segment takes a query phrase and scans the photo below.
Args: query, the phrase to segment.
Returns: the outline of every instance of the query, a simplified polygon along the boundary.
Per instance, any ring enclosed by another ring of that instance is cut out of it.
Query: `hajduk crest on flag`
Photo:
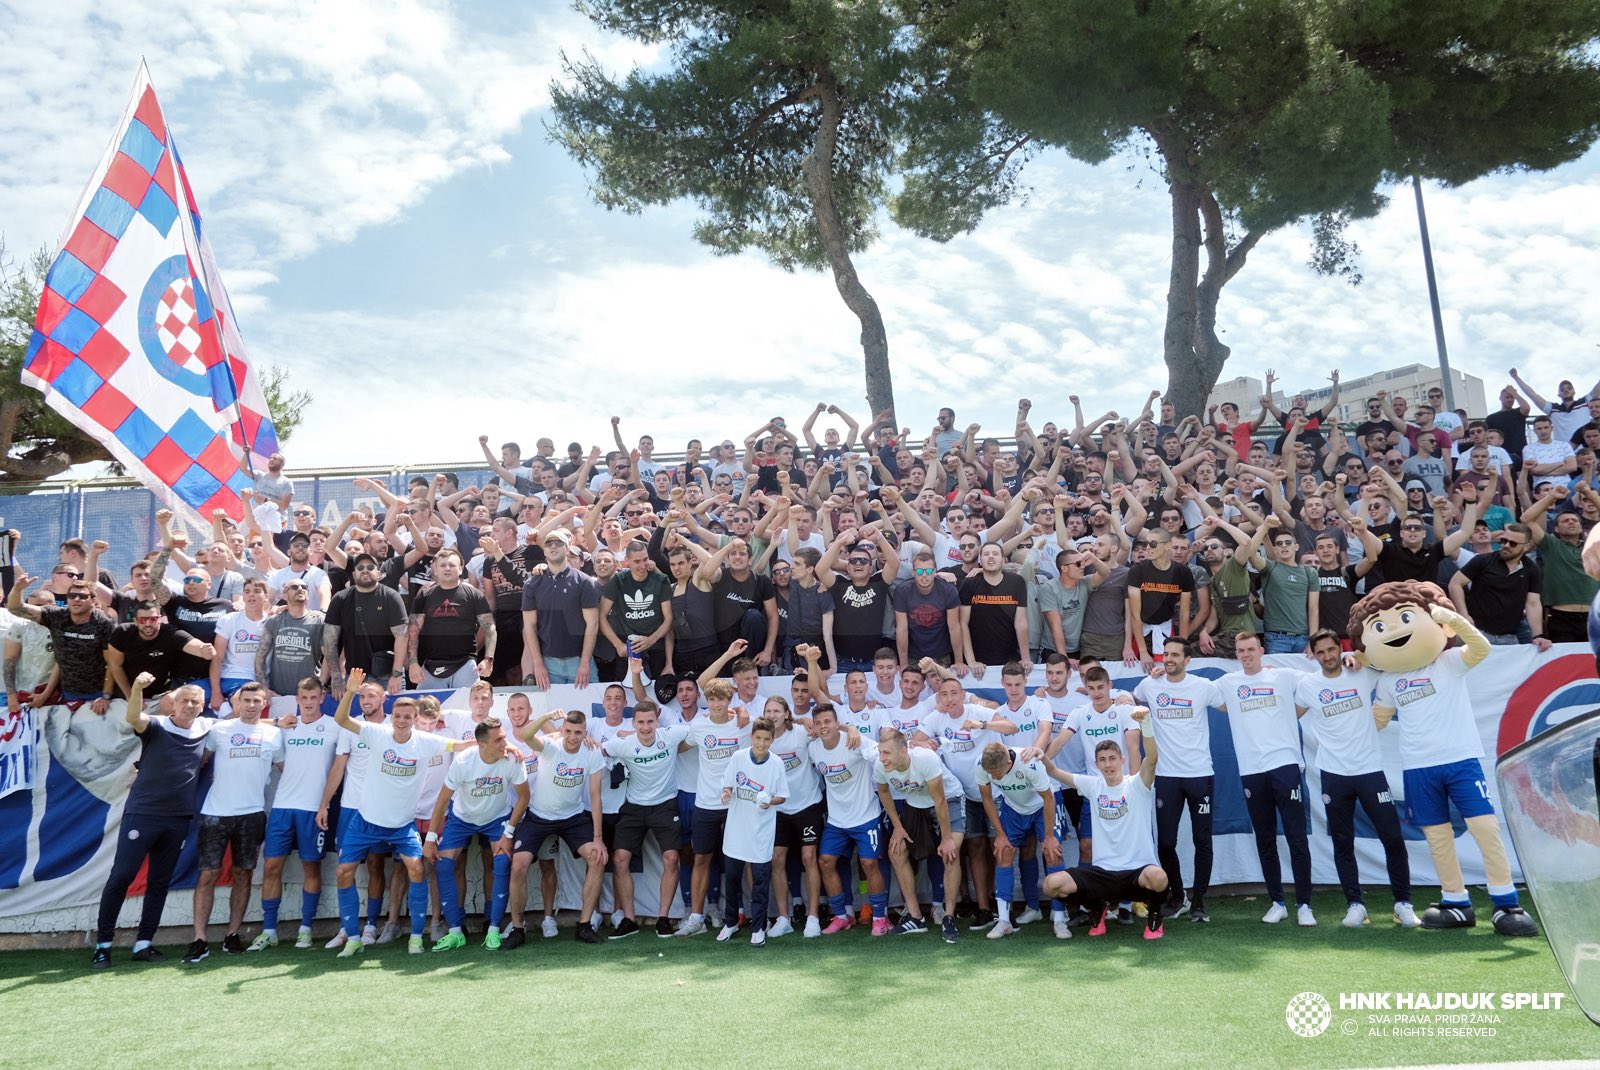
[[[45,402],[96,440],[177,514],[208,531],[214,509],[241,520],[243,495],[278,446],[269,411],[216,264],[197,203],[143,61],[120,124],[78,203],[45,281],[21,379],[43,393]]]

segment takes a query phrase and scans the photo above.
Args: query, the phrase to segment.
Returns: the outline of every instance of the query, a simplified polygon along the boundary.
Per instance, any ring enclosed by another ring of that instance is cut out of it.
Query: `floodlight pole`
[[[1413,186],[1417,210],[1422,249],[1439,364],[1446,406],[1454,410],[1453,386],[1443,325],[1427,221],[1419,176],[1413,173]]]

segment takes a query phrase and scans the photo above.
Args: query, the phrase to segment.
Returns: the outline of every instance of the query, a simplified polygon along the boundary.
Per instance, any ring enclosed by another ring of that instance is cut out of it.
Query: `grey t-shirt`
[[[1055,579],[1038,587],[1038,604],[1042,615],[1052,612],[1058,613],[1066,649],[1057,653],[1068,653],[1078,650],[1086,613],[1093,588],[1091,580],[1086,578],[1070,589]],[[1049,650],[1055,649],[1053,632],[1046,623],[1042,630],[1041,648]]]
[[[1106,581],[1088,595],[1082,626],[1082,630],[1095,634],[1121,637],[1125,633],[1128,578],[1128,566],[1117,565],[1112,567]]]
[[[298,620],[285,611],[267,619],[262,643],[270,645],[265,684],[274,694],[291,695],[296,692],[300,679],[317,675],[322,643],[323,612],[309,611]]]

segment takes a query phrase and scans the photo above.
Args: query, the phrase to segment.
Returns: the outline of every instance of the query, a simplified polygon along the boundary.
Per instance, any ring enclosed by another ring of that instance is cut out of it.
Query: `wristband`
[[[430,831],[426,833],[425,842],[430,844],[437,843],[439,839],[439,835],[436,831]]]
[[[1139,722],[1142,738],[1153,738],[1155,733],[1152,717],[1152,714],[1147,713],[1146,717]]]
[[[515,825],[508,820],[503,827],[503,831],[504,837],[512,837],[515,833]]]

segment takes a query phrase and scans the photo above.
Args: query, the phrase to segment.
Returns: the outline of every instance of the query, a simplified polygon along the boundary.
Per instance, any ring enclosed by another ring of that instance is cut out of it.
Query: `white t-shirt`
[[[769,862],[772,857],[778,808],[771,805],[765,808],[758,805],[757,799],[762,793],[775,798],[787,798],[788,780],[784,762],[770,751],[764,761],[757,763],[750,748],[746,747],[738,751],[724,766],[722,787],[734,789],[724,832],[723,852],[726,856],[747,862]]]
[[[1568,458],[1574,456],[1575,452],[1569,442],[1560,439],[1556,439],[1549,443],[1528,442],[1523,451],[1523,460],[1526,465],[1540,465],[1562,463]]]
[[[422,779],[422,787],[418,794],[413,819],[423,821],[430,820],[440,792],[443,788],[453,754],[448,752],[429,756]],[[447,740],[451,737],[441,736]]]
[[[546,740],[532,784],[532,798],[530,807],[538,818],[548,821],[561,821],[575,816],[585,811],[589,798],[589,776],[605,769],[605,758],[600,750],[580,745],[576,754],[567,752],[561,742]]]
[[[823,780],[827,803],[828,824],[841,828],[855,828],[879,819],[880,808],[872,773],[877,753],[876,743],[862,738],[859,748],[851,748],[843,734],[836,745],[829,749],[821,738],[812,740],[808,747],[808,756]]]
[[[302,571],[289,566],[272,571],[267,578],[271,596],[275,602],[281,595],[283,585],[293,579],[300,579],[308,584],[308,611],[324,612],[327,607],[322,604],[321,592],[323,585],[329,583],[327,573],[320,567],[308,564]]]
[[[308,723],[299,723],[281,732],[284,746],[283,765],[273,801],[273,808],[315,812],[320,808],[329,770],[335,757],[338,741],[350,734],[340,731],[333,718],[323,715]]]
[[[1463,648],[1447,649],[1430,665],[1411,673],[1400,674],[1380,673],[1374,704],[1395,708],[1395,723],[1400,727],[1403,769],[1411,770],[1484,757],[1484,750],[1473,715],[1465,677],[1469,670],[1463,661]]]
[[[359,809],[368,761],[373,749],[357,735],[340,730],[335,748],[335,755],[349,755],[343,775],[341,791],[341,807],[354,811]],[[363,717],[360,723],[384,723],[380,722],[366,722]]]
[[[925,730],[928,718],[935,710],[934,702],[930,699],[918,703],[910,708],[884,706],[873,710],[872,722],[868,730],[862,732],[863,736],[875,743],[879,741],[884,728],[893,728],[909,738],[919,730]]]
[[[1322,672],[1304,675],[1296,685],[1295,704],[1308,710],[1301,723],[1311,730],[1318,743],[1317,767],[1322,771],[1347,776],[1356,776],[1382,769],[1371,699],[1378,673],[1370,669],[1352,670],[1343,667],[1338,676],[1330,679]]]
[[[255,658],[266,626],[266,617],[252,620],[244,609],[226,615],[217,622],[216,636],[226,641],[226,651],[220,667],[220,677],[224,680],[255,680]]]
[[[1007,701],[993,711],[993,715],[1017,724],[1017,731],[1004,735],[1003,740],[1008,746],[1020,749],[1038,744],[1041,726],[1053,720],[1050,706],[1042,700],[1028,695],[1018,709],[1012,709]]]
[[[1138,724],[1132,719],[1129,705],[1113,702],[1103,711],[1097,711],[1091,702],[1087,700],[1070,711],[1060,731],[1075,734],[1086,770],[1096,768],[1095,750],[1099,743],[1108,739],[1116,742],[1122,747],[1125,760],[1130,768],[1137,766],[1138,756],[1127,733],[1139,734]]]
[[[790,548],[786,530],[783,539],[779,544],[776,554],[777,560],[793,563],[793,550],[802,546],[814,548],[821,554],[826,552],[827,544],[821,532],[814,530],[811,534],[801,539],[797,547]]]
[[[979,765],[976,776],[979,786],[986,784],[991,785],[991,793],[997,804],[1003,801],[1011,810],[1021,815],[1030,815],[1043,809],[1043,793],[1052,793],[1056,783],[1045,770],[1042,762],[1036,759],[1025,762],[1013,756],[1012,766],[1005,774],[995,778]],[[1099,864],[1098,848],[1094,860]]]
[[[1212,681],[1187,673],[1180,681],[1173,683],[1164,677],[1147,679],[1136,686],[1133,693],[1138,704],[1146,706],[1154,720],[1154,728],[1159,755],[1158,776],[1181,777],[1210,777],[1214,773],[1210,745],[1209,706],[1224,706],[1221,694]]]
[[[1216,683],[1225,701],[1240,774],[1245,775],[1265,772],[1288,765],[1303,766],[1294,690],[1302,673],[1291,670],[1264,667],[1258,674],[1250,675],[1242,671],[1225,674]]]
[[[284,759],[284,744],[278,727],[263,721],[248,726],[235,718],[213,724],[207,735],[205,748],[212,753],[213,782],[199,810],[203,816],[229,817],[264,812],[266,788],[274,764]]]
[[[1153,835],[1154,828],[1155,794],[1152,786],[1147,786],[1139,775],[1127,775],[1116,787],[1110,787],[1098,774],[1075,774],[1074,779],[1076,790],[1083,796],[1092,815],[1094,834],[1093,865],[1108,870],[1130,870],[1159,863]]]
[[[715,722],[708,715],[697,718],[690,726],[692,730],[686,741],[699,756],[695,806],[707,810],[724,810],[728,808],[720,800],[724,772],[737,751],[748,745],[750,734],[749,727],[740,728],[735,716],[720,724]]]
[[[1069,690],[1063,696],[1053,696],[1043,689],[1035,697],[1044,702],[1050,712],[1052,738],[1064,727],[1070,712],[1088,700],[1085,696],[1072,689],[1075,685],[1069,681]],[[1080,772],[1084,770],[1081,748],[1068,746],[1063,748],[1055,760],[1057,767],[1069,772]]]
[[[445,785],[452,790],[451,810],[455,817],[468,825],[483,826],[492,821],[502,821],[510,815],[514,807],[516,786],[528,783],[525,765],[508,753],[493,763],[486,762],[476,748],[471,748],[458,755],[446,774]]]
[[[692,748],[687,751],[680,751],[676,759],[676,773],[677,791],[695,794],[698,784],[699,751]],[[706,713],[707,708],[703,706],[698,707],[687,715],[677,704],[661,708],[660,726],[664,728],[680,724],[688,724]]]
[[[910,747],[907,752],[910,764],[906,770],[889,770],[880,758],[874,767],[874,780],[876,784],[887,785],[910,805],[923,810],[933,809],[935,803],[928,785],[937,779],[944,787],[947,806],[963,805],[963,789],[958,779],[948,771],[936,753],[923,747]]]
[[[855,727],[862,736],[877,741],[879,729],[879,716],[882,712],[880,704],[868,699],[864,708],[858,711],[850,708],[847,700],[843,707],[836,707],[836,715],[841,727]]]
[[[614,789],[611,785],[610,768],[616,763],[609,759],[606,764],[607,774],[602,780],[602,789],[601,798],[603,814],[616,814],[627,797],[627,781]],[[608,741],[617,738],[620,732],[632,732],[632,723],[625,718],[616,725],[609,724],[603,717],[590,721],[590,736],[602,745]]]
[[[370,824],[386,828],[398,828],[414,822],[418,800],[433,759],[446,753],[450,741],[441,736],[413,731],[404,743],[396,742],[391,725],[360,722],[360,739],[370,750],[368,774],[362,787],[359,808],[362,818]]]
[[[784,764],[789,790],[778,810],[784,814],[795,814],[822,801],[822,784],[806,753],[811,738],[804,728],[795,725],[776,738],[772,745],[772,751]]]
[[[1002,738],[999,733],[988,729],[968,729],[964,727],[968,719],[986,723],[993,719],[996,711],[970,704],[954,715],[933,712],[926,718],[923,732],[939,743],[939,755],[945,765],[961,784],[965,798],[977,801],[981,798],[977,776],[978,764],[985,746]]]
[[[624,787],[627,801],[639,806],[652,806],[675,800],[677,792],[676,766],[685,755],[679,754],[678,747],[693,731],[689,725],[678,724],[670,727],[657,727],[652,744],[642,744],[637,735],[611,737],[603,742],[602,749],[609,756],[626,766],[628,774]],[[677,845],[661,845],[669,850]]]

